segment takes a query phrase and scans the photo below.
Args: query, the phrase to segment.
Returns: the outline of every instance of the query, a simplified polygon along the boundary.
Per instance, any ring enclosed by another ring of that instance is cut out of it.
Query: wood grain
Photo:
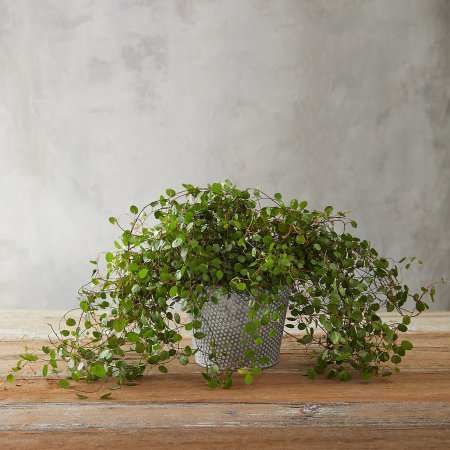
[[[427,426],[403,427],[378,427],[362,428],[350,427],[306,427],[299,429],[295,427],[281,428],[270,427],[264,428],[243,428],[205,427],[190,429],[177,429],[172,432],[163,429],[128,430],[110,431],[91,429],[79,431],[25,432],[18,431],[0,432],[0,441],[5,449],[21,450],[48,449],[70,450],[77,449],[128,449],[132,450],[151,449],[205,449],[236,450],[247,449],[270,450],[303,449],[307,450],[326,449],[375,449],[379,450],[450,449],[450,428]]]
[[[158,402],[231,402],[236,403],[245,402],[393,402],[450,402],[450,377],[448,373],[403,373],[381,381],[375,380],[368,383],[363,381],[342,382],[323,379],[310,380],[306,377],[299,374],[278,374],[267,372],[250,386],[246,386],[241,377],[236,378],[233,389],[229,390],[216,389],[212,390],[207,387],[202,377],[197,374],[180,373],[156,374],[143,377],[136,386],[128,387],[114,392],[112,398],[119,402],[139,401]],[[21,386],[14,386],[0,394],[0,402],[5,403],[28,402],[72,402],[76,399],[74,390],[60,390],[55,380],[34,379],[21,381]],[[88,385],[79,385],[76,391],[87,395],[98,389],[99,385],[94,383]],[[97,395],[91,394],[92,400],[98,400]]]
[[[450,427],[450,403],[441,402],[401,403],[394,402],[346,403],[341,402],[325,403],[238,403],[212,402],[192,403],[107,402],[25,403],[0,404],[0,413],[3,420],[0,424],[0,431],[72,431],[88,429],[101,429],[108,431],[152,429],[180,429],[204,427],[247,428],[264,428],[269,427],[286,428],[293,427],[297,428],[331,426],[346,427],[350,424],[355,427],[384,426],[404,427],[424,425]]]

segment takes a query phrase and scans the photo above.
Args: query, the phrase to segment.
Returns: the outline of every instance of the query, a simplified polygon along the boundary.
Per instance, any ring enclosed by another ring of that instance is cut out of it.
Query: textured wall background
[[[126,211],[131,203],[142,204],[168,187],[178,188],[183,181],[198,184],[230,178],[242,186],[255,186],[308,200],[314,208],[331,204],[340,209],[351,209],[360,226],[357,231],[389,256],[418,255],[427,263],[406,278],[414,284],[450,275],[450,2],[446,0],[340,0],[332,1],[286,0],[149,1],[129,0],[0,0],[0,307],[63,308],[75,305],[77,288],[90,278],[90,258],[110,248],[116,233],[106,218]],[[450,307],[449,289],[442,289],[437,310]]]

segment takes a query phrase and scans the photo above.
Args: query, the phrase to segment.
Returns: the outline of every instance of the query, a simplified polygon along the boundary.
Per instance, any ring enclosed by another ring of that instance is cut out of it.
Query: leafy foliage
[[[409,341],[399,342],[399,332],[407,331],[411,318],[428,308],[425,297],[434,297],[434,283],[413,294],[400,278],[402,263],[408,268],[414,258],[397,262],[379,255],[367,240],[362,240],[347,231],[357,223],[329,206],[322,211],[307,209],[307,202],[294,199],[286,203],[278,192],[273,198],[256,189],[238,189],[229,181],[199,188],[186,183],[181,193],[167,188],[166,195],[138,210],[137,206],[131,205],[132,221],[125,228],[118,219],[110,216],[109,221],[121,230],[120,239],[114,243],[115,249],[92,261],[95,266],[90,283],[80,288],[79,319],[65,318],[65,326],[57,332],[57,340],[43,350],[47,357],[43,374],[57,373],[57,355],[63,360],[74,381],[117,379],[118,385],[129,383],[149,368],[157,367],[160,373],[167,373],[167,363],[176,358],[184,366],[196,350],[180,344],[182,328],[193,331],[198,339],[205,337],[198,330],[201,326],[201,311],[205,302],[216,302],[218,296],[236,291],[250,295],[250,312],[245,331],[255,341],[260,340],[259,331],[262,325],[279,320],[278,314],[269,315],[267,305],[278,300],[282,290],[288,287],[292,290],[286,327],[304,332],[297,336],[298,343],[316,351],[316,362],[307,375],[313,379],[318,373],[347,382],[356,368],[365,380],[374,375],[390,376],[412,345]],[[221,369],[215,353],[203,375],[210,387],[231,387],[233,372],[227,368]],[[252,352],[242,355],[249,363],[238,371],[249,385],[261,372]],[[383,308],[403,315],[401,323],[385,323],[378,314]],[[178,303],[193,318],[183,325],[175,307]],[[14,371],[38,357],[25,352]],[[405,310],[405,304],[410,297],[416,307],[411,311]],[[70,387],[69,381],[63,378],[59,383],[62,388]],[[262,311],[264,320],[255,320],[258,311]]]

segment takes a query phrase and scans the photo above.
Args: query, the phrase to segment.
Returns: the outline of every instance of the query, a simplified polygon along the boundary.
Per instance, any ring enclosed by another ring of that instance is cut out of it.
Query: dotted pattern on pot
[[[243,352],[248,349],[253,349],[257,358],[265,357],[270,359],[268,363],[255,365],[263,369],[276,365],[279,361],[279,356],[286,314],[290,295],[290,291],[281,292],[279,301],[267,305],[271,313],[279,311],[280,318],[278,322],[271,322],[267,325],[260,328],[259,334],[263,341],[261,345],[256,346],[251,336],[242,331],[249,320],[249,295],[234,293],[227,297],[221,295],[217,304],[208,301],[203,307],[201,315],[202,327],[196,331],[204,332],[205,336],[202,340],[193,338],[194,347],[199,349],[195,356],[197,364],[204,367],[209,366],[215,363],[208,358],[215,349],[218,359],[217,363],[220,369],[229,368],[233,370],[248,367],[248,361],[243,357]],[[269,333],[272,328],[276,328],[276,335],[270,338]],[[262,316],[262,311],[259,311],[256,317],[259,320]]]

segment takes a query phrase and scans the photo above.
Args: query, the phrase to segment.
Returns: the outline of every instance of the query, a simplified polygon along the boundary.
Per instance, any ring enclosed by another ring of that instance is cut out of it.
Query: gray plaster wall
[[[240,186],[258,186],[265,190],[308,200],[314,208],[331,204],[342,210],[351,209],[360,226],[357,231],[388,256],[417,255],[426,263],[406,277],[414,285],[450,275],[450,2],[446,0],[204,0],[0,0],[0,308],[65,308],[75,305],[77,288],[90,278],[91,265],[87,262],[99,252],[109,250],[117,232],[106,219],[126,211],[131,203],[141,205],[158,196],[166,187],[179,188],[184,181],[199,184],[231,178]],[[450,308],[450,289],[441,289],[437,309]]]

